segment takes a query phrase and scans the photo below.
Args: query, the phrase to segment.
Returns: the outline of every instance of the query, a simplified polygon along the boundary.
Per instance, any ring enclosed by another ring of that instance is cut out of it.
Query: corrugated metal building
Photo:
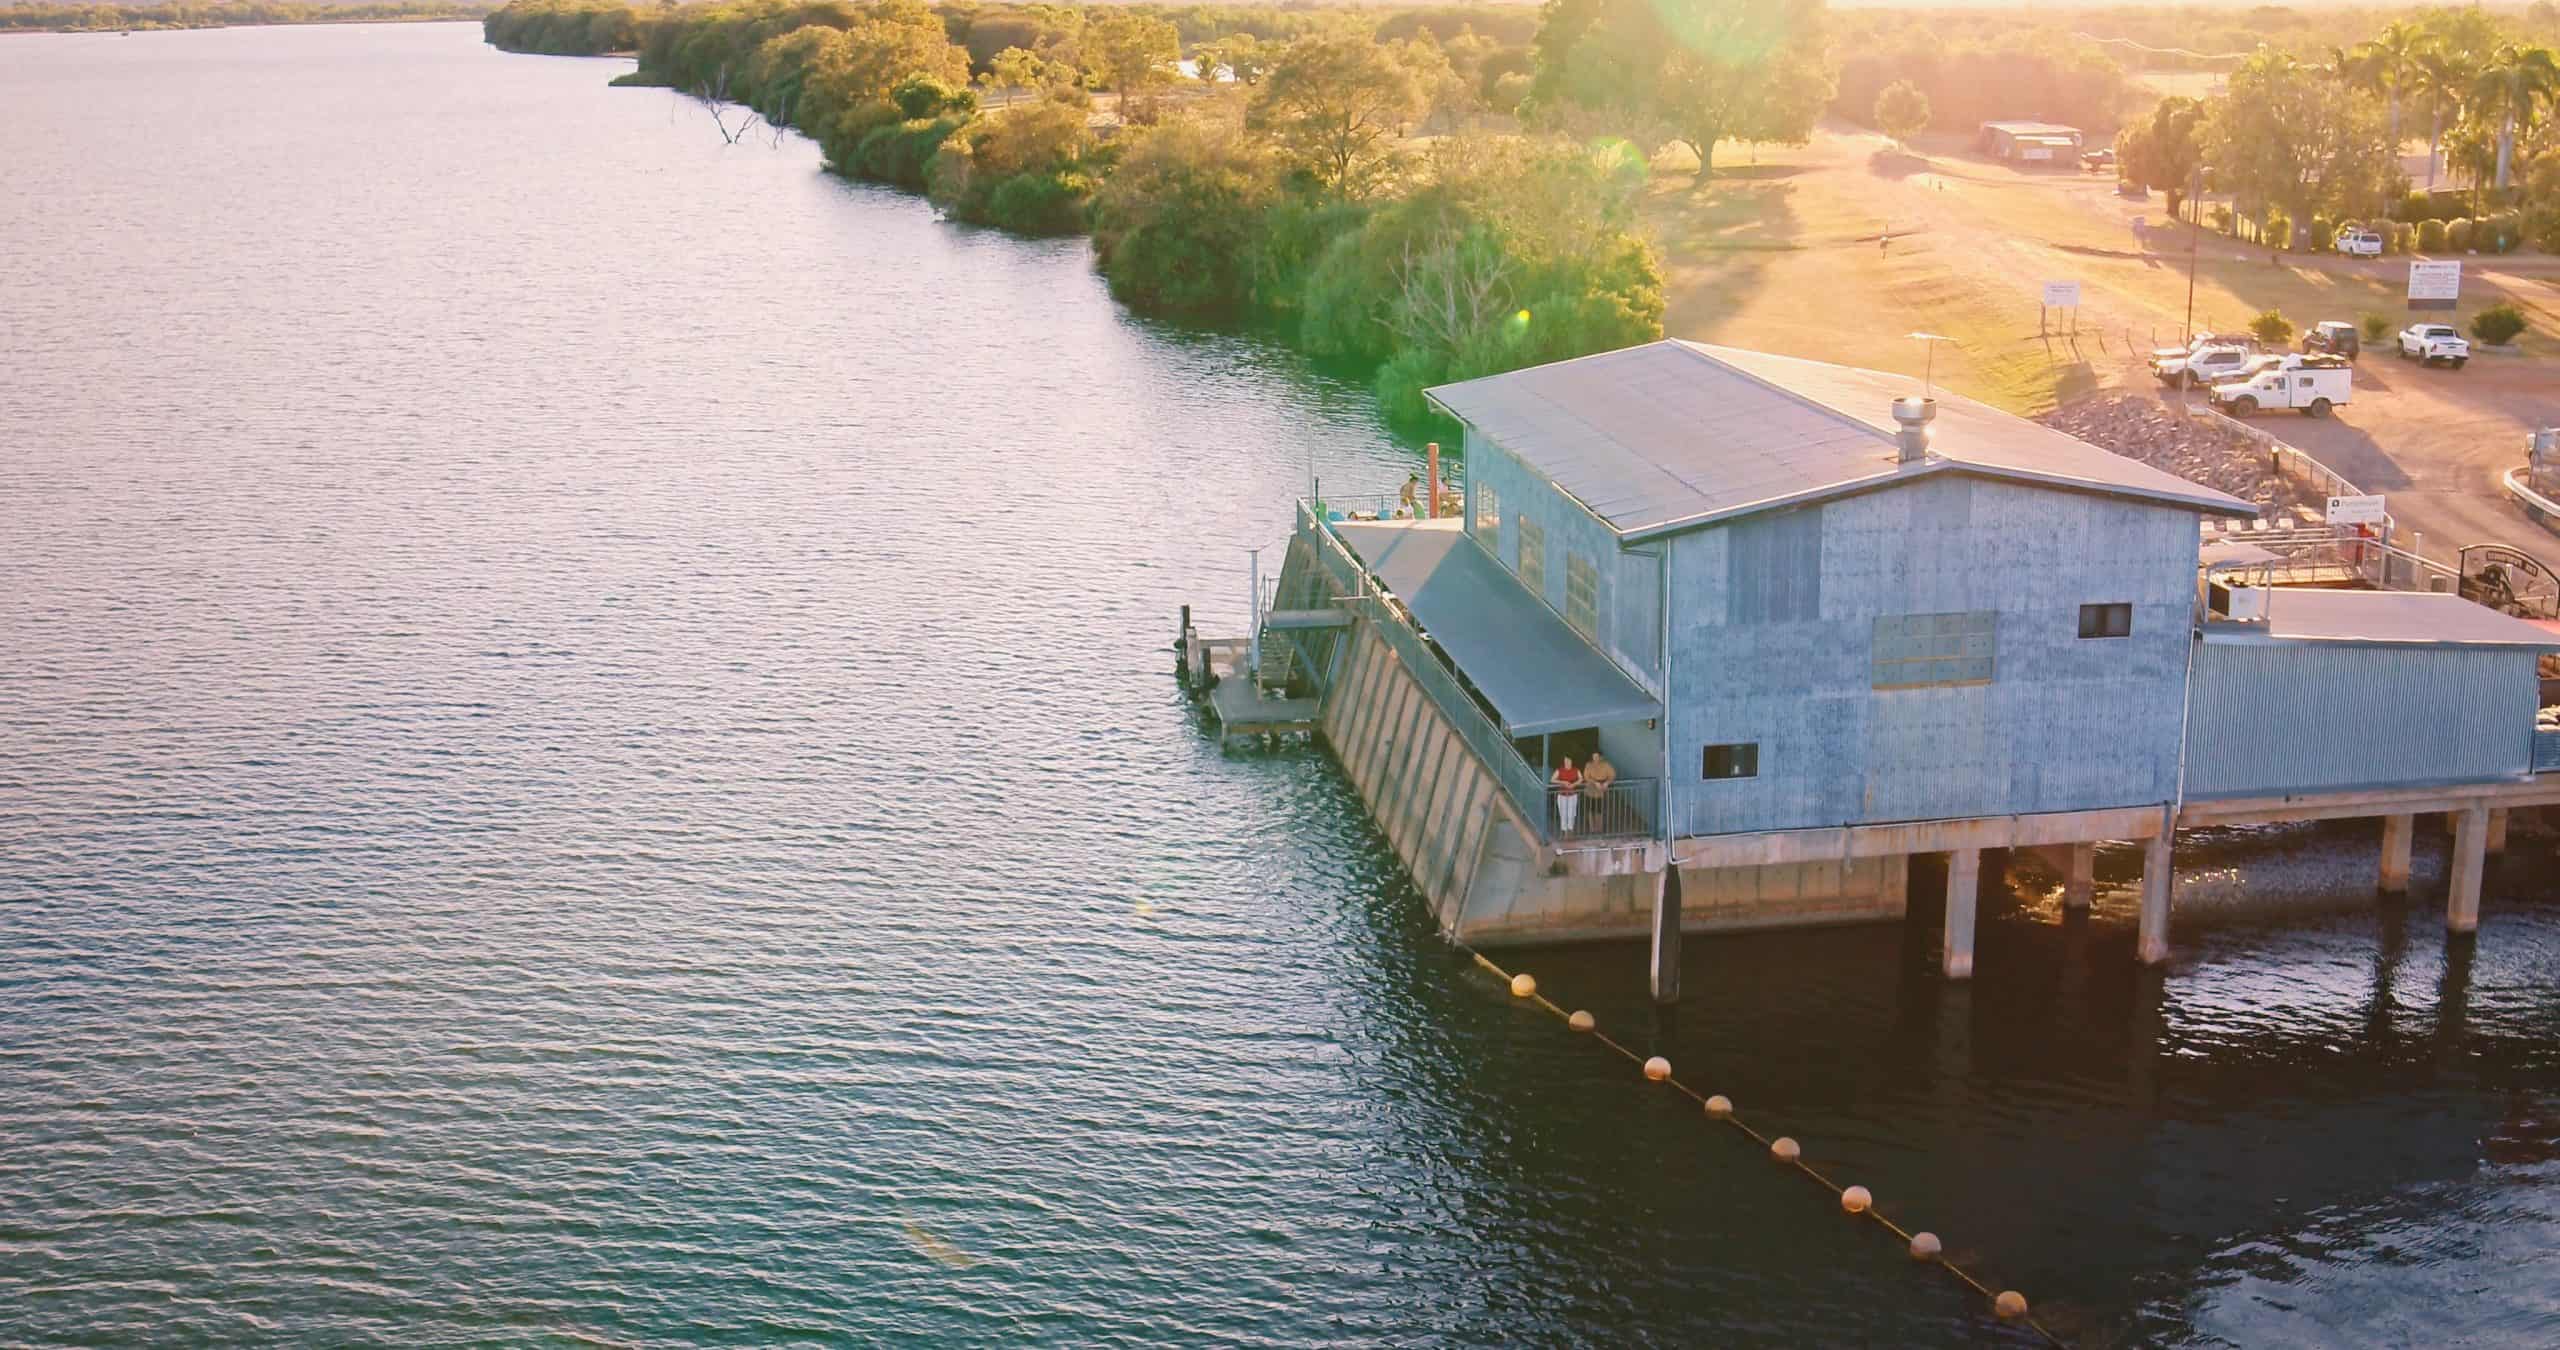
[[[2556,639],[2538,627],[2447,594],[2281,589],[2270,592],[2264,623],[2208,623],[2195,655],[2186,795],[2197,798],[2274,795],[2491,780],[2526,776],[2535,768],[2534,720],[2539,701],[2538,658]]]
[[[2071,126],[2034,121],[1990,121],[1981,125],[1976,144],[1981,151],[1999,158],[2026,163],[2073,163],[2084,144],[2081,130]]]
[[[1665,766],[1669,834],[1696,835],[2158,804],[2175,799],[2200,515],[2252,516],[2248,504],[1962,398],[1937,399],[1924,451],[1906,452],[1893,400],[1911,392],[1907,378],[1737,350],[1667,341],[1433,390],[1433,399],[1467,425],[1469,531],[1504,569],[1665,704],[1660,726],[1600,726],[1602,744],[1643,736],[1659,743],[1644,759]]]

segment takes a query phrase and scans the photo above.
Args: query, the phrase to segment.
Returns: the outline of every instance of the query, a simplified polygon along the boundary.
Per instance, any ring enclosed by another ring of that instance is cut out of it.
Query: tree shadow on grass
[[[1641,205],[1641,216],[1660,253],[1665,274],[1666,332],[1693,336],[1714,326],[1760,285],[1774,256],[1806,247],[1794,201],[1793,166],[1767,166],[1786,171],[1756,180],[1725,177],[1705,190],[1692,190],[1684,179],[1658,178]]]
[[[1867,161],[1869,171],[1876,176],[1898,180],[1935,169],[1935,163],[1929,158],[1901,149],[1886,146],[1871,153]]]

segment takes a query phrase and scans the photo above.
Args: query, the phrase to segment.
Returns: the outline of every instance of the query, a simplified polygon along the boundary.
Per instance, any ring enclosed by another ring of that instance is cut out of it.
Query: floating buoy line
[[[2066,1344],[2030,1314],[2029,1302],[2016,1290],[1995,1290],[1955,1262],[1945,1258],[1942,1241],[1931,1231],[1908,1231],[1877,1209],[1871,1192],[1864,1185],[1841,1186],[1803,1160],[1801,1144],[1791,1136],[1766,1137],[1736,1115],[1732,1101],[1721,1094],[1702,1094],[1676,1078],[1666,1057],[1642,1056],[1600,1031],[1594,1016],[1586,1010],[1568,1011],[1541,995],[1531,974],[1507,972],[1480,953],[1459,943],[1482,969],[1504,982],[1514,997],[1530,1002],[1563,1020],[1572,1032],[1588,1035],[1638,1067],[1647,1080],[1665,1084],[1699,1103],[1708,1119],[1730,1126],[1762,1148],[1779,1165],[1790,1167],[1833,1193],[1845,1214],[1875,1222],[1900,1240],[1913,1260],[1938,1266],[1982,1297],[1998,1319],[2029,1327],[2047,1343],[2058,1347]]]

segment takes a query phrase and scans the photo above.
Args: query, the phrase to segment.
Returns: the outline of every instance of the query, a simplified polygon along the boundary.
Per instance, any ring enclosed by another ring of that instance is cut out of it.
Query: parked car
[[[2247,417],[2262,409],[2291,408],[2311,417],[2328,417],[2333,407],[2352,401],[2352,367],[2341,357],[2324,354],[2285,357],[2241,380],[2215,386],[2211,396],[2215,407],[2234,417]]]
[[[2343,321],[2323,321],[2314,325],[2302,340],[2302,351],[2306,353],[2323,353],[2343,357],[2352,363],[2360,353],[2360,332],[2355,324]]]
[[[2081,162],[2084,169],[2091,172],[2098,172],[2113,168],[2117,161],[2116,152],[2110,147],[2102,147],[2084,152],[2081,156]]]
[[[2359,227],[2339,230],[2334,237],[2334,249],[2341,254],[2354,257],[2380,257],[2384,246],[2382,236],[2374,230]]]
[[[2450,324],[2414,324],[2400,331],[2397,339],[2398,351],[2402,359],[2417,359],[2428,366],[2443,362],[2458,370],[2468,362],[2468,344]]]
[[[2253,364],[2265,358],[2252,347],[2223,345],[2204,348],[2188,356],[2154,361],[2154,375],[2161,383],[2177,388],[2191,388],[2216,385],[2245,375],[2253,369]]]

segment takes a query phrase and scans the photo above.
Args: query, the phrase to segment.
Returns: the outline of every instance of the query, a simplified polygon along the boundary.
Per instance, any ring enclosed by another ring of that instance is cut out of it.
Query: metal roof
[[[1454,521],[1437,522],[1334,522],[1332,527],[1494,707],[1506,735],[1517,737],[1660,717],[1661,705],[1476,544]]]
[[[2072,126],[2038,121],[1992,121],[1981,124],[1987,129],[1996,130],[2013,135],[2059,135],[2076,136],[2080,134],[2080,129]]]
[[[1899,464],[1890,402],[1916,391],[1908,377],[1725,347],[1667,340],[1430,389],[1430,399],[1553,481],[1630,541],[1934,473],[1954,471],[2156,501],[2217,515],[2255,516],[2250,503],[1959,396],[1938,392],[1930,455],[1918,464]]]
[[[2560,650],[2560,634],[2451,594],[2439,593],[2276,587],[2268,592],[2269,612],[2266,624],[2209,624],[2207,638],[2212,641],[2339,642],[2364,644],[2516,647]]]

